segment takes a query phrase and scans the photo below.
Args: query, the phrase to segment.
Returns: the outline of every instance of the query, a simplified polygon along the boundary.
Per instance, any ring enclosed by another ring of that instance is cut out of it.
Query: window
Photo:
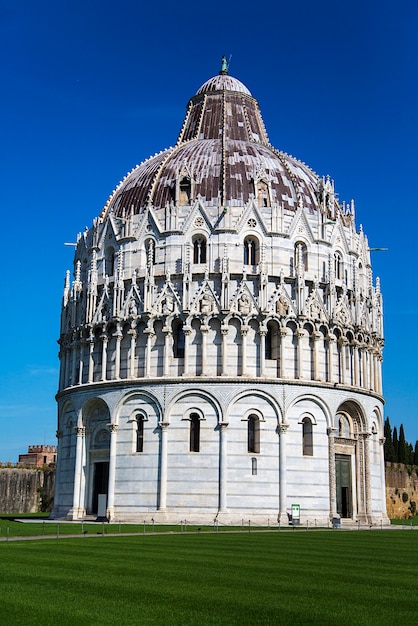
[[[302,421],[302,430],[303,452],[303,456],[313,456],[313,439],[312,422],[309,417],[305,417]]]
[[[191,181],[189,177],[185,176],[179,181],[179,190],[178,205],[181,206],[189,205],[191,200]]]
[[[258,240],[254,237],[247,237],[244,241],[244,265],[254,265],[258,264],[259,260],[258,255],[259,257],[259,251]]]
[[[248,439],[247,446],[248,452],[253,453],[259,453],[259,447],[260,449],[259,440],[259,418],[254,415],[250,415],[248,419],[247,436],[247,441]]]
[[[341,254],[337,251],[334,255],[334,267],[335,277],[337,280],[341,280],[343,276],[343,264]]]
[[[268,359],[272,359],[272,333],[271,326],[268,326],[266,335],[265,340],[265,359],[270,360]]]
[[[251,460],[252,471],[252,475],[257,475],[257,458],[253,457]]]
[[[113,247],[109,247],[106,249],[105,264],[105,275],[109,276],[109,277],[114,275],[115,256],[115,252]]]
[[[204,237],[196,237],[193,241],[193,264],[202,264],[206,263],[207,259],[207,248],[206,241]]]
[[[136,452],[143,452],[144,436],[144,416],[139,414],[136,418],[136,423],[137,427],[136,432]]]
[[[185,337],[183,329],[183,323],[178,319],[173,326],[173,354],[174,358],[184,358],[185,348]]]
[[[198,414],[192,413],[190,416],[190,452],[200,452],[200,419]]]
[[[259,181],[257,184],[257,194],[258,206],[261,207],[269,207],[270,205],[270,199],[269,188],[267,184],[263,181]]]

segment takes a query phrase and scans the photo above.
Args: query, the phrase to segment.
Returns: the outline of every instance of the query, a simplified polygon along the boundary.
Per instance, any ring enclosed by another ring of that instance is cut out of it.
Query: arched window
[[[259,434],[260,430],[259,425],[259,418],[255,415],[250,415],[248,419],[247,434],[247,446],[248,452],[253,453],[259,453],[260,445],[260,439]]]
[[[190,416],[190,452],[200,452],[200,416],[196,413],[192,413]]]
[[[257,201],[259,207],[271,207],[269,188],[267,183],[263,181],[259,181],[257,184]]]
[[[191,201],[191,181],[188,176],[184,176],[179,183],[178,198],[178,206],[182,206],[189,205]]]
[[[266,335],[265,340],[265,359],[268,360],[273,358],[272,355],[272,331],[271,326],[268,326]]]
[[[259,241],[254,237],[250,236],[245,238],[244,243],[244,265],[257,265],[259,261]]]
[[[106,249],[105,264],[105,275],[109,276],[109,277],[114,275],[115,257],[115,252],[113,247],[109,247]]]
[[[199,236],[194,238],[193,243],[193,264],[205,264],[207,261],[207,247],[206,240],[203,236]]]
[[[340,281],[343,277],[343,263],[341,254],[337,251],[334,255],[334,266],[335,278]]]
[[[302,432],[303,454],[305,456],[313,456],[313,437],[312,422],[309,417],[305,417],[302,421]]]
[[[173,325],[173,354],[174,358],[184,358],[185,346],[185,337],[183,329],[183,324],[180,320],[176,320]]]
[[[135,420],[136,422],[136,452],[140,453],[143,452],[144,436],[144,423],[145,419],[143,415],[139,414],[140,415],[137,415]]]

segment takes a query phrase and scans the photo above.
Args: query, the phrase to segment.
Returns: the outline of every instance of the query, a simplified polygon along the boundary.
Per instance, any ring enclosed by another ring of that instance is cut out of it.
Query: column
[[[345,383],[345,359],[346,339],[342,337],[338,339],[339,355],[339,382],[343,384]]]
[[[259,376],[264,378],[265,374],[265,344],[267,332],[267,328],[264,327],[260,327],[258,333],[259,331],[260,339],[260,344],[259,367]]]
[[[115,332],[113,336],[114,336],[116,340],[115,355],[115,378],[116,380],[120,379],[120,363],[121,347],[121,343],[123,336],[123,335],[119,327],[118,328],[116,332]]]
[[[183,376],[188,376],[189,374],[190,349],[190,337],[192,330],[190,326],[184,326],[183,329],[184,334],[185,338],[184,355],[184,367]]]
[[[219,512],[225,512],[227,509],[227,430],[228,422],[219,422],[220,436],[220,460],[219,483]]]
[[[304,336],[303,330],[299,329],[295,331],[296,343],[296,378],[299,379],[302,377],[302,339]]]
[[[362,371],[363,377],[362,386],[363,388],[367,388],[367,359],[366,357],[367,353],[364,345],[361,347],[362,361]]]
[[[72,520],[80,519],[82,516],[82,509],[80,506],[81,496],[80,492],[82,471],[83,449],[84,440],[86,431],[85,427],[76,427],[76,448],[75,469],[74,480],[73,503],[72,508],[68,514],[68,518]]]
[[[201,328],[202,345],[201,348],[201,360],[202,358],[201,367],[201,375],[205,377],[207,370],[207,342],[209,327],[208,325],[202,325]]]
[[[159,424],[161,431],[161,438],[160,461],[160,496],[159,501],[158,510],[165,511],[167,506],[167,466],[168,444],[168,430],[169,422],[160,422]]]
[[[328,344],[328,378],[329,378],[328,382],[333,382],[334,378],[333,371],[333,345],[334,345],[336,341],[336,337],[334,335],[330,334],[326,337]]]
[[[106,380],[107,362],[107,352],[108,338],[107,334],[103,333],[100,337],[102,341],[102,363],[101,380],[104,381]]]
[[[117,438],[118,424],[111,423],[108,424],[110,432],[110,445],[109,468],[108,491],[107,506],[107,510],[106,514],[108,521],[112,521],[114,518],[114,500],[115,488],[116,466],[116,450]]]
[[[318,331],[314,331],[312,336],[313,346],[313,376],[315,381],[321,380],[321,376],[319,375],[318,360],[318,349],[320,338],[321,340],[322,334]]]
[[[279,434],[279,511],[278,520],[280,524],[287,524],[288,520],[286,508],[287,500],[287,491],[286,468],[286,454],[285,435],[289,427],[289,424],[283,423],[278,426]]]
[[[280,338],[279,351],[279,378],[287,378],[286,374],[285,357],[286,357],[284,347],[284,340],[287,335],[287,331],[286,328],[280,328],[279,334]]]
[[[163,374],[165,377],[169,376],[170,368],[170,352],[172,355],[172,332],[171,327],[165,326],[162,330],[163,333],[165,333],[164,351],[163,368]]]
[[[151,358],[152,340],[155,334],[153,330],[154,329],[148,329],[148,328],[144,331],[147,335],[147,339],[145,359],[145,377],[150,377],[151,362]]]
[[[88,378],[88,383],[92,383],[93,382],[94,372],[94,360],[93,356],[94,346],[94,336],[90,335],[87,341],[89,345],[89,357]]]
[[[84,357],[84,342],[81,338],[80,342],[79,357],[79,367],[78,380],[78,384],[81,385],[83,384],[83,377]]]
[[[228,330],[229,330],[227,325],[221,325],[221,329],[222,341],[221,349],[222,367],[221,376],[226,376],[228,375],[227,370],[227,342]]]
[[[78,343],[74,340],[71,347],[71,379],[70,383],[72,387],[73,386],[77,384],[76,377],[76,367],[78,347]]]
[[[362,434],[364,453],[364,461],[365,503],[365,511],[366,519],[370,524],[372,521],[372,513],[371,492],[370,469],[370,450],[369,445],[370,433],[364,433]]]
[[[355,386],[359,386],[359,358],[358,347],[358,343],[355,339],[353,342],[353,353],[354,375],[354,384]]]
[[[247,325],[241,326],[241,335],[242,339],[241,340],[241,376],[247,376],[247,370],[246,366],[247,362],[247,336],[249,328]]]
[[[131,379],[135,377],[135,355],[136,341],[136,337],[137,335],[135,330],[131,328],[128,332],[128,333],[131,337],[130,347],[129,362],[129,372],[128,377]]]
[[[329,483],[330,505],[330,521],[337,515],[336,496],[336,481],[335,458],[335,435],[336,429],[332,427],[327,429],[328,438],[329,458]]]

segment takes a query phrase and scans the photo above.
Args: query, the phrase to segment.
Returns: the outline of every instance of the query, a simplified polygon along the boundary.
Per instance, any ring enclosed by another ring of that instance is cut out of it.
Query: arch
[[[235,395],[232,396],[226,411],[225,420],[229,423],[230,414],[236,404],[247,397],[252,399],[256,398],[260,398],[270,405],[276,415],[277,423],[278,424],[282,423],[283,419],[283,412],[281,407],[275,398],[267,392],[256,388],[249,388],[249,389],[237,391]],[[261,411],[256,408],[251,408],[248,412],[257,414],[263,418],[261,421],[265,421],[265,420]],[[251,403],[253,406],[254,402]]]
[[[353,432],[363,432],[367,430],[367,421],[363,407],[354,399],[348,399],[341,403],[336,411],[336,415],[341,414],[348,416],[352,424]],[[338,424],[335,424],[335,427],[338,428]]]
[[[329,406],[323,399],[318,396],[311,394],[304,394],[294,399],[290,404],[286,412],[286,415],[290,413],[294,407],[301,403],[306,402],[311,402],[319,408],[325,417],[327,429],[333,426],[333,420],[332,413]],[[307,410],[303,410],[303,414],[307,414]],[[313,416],[312,412],[308,414]],[[317,422],[315,418],[315,425]]]
[[[179,391],[169,398],[166,407],[166,421],[170,421],[170,417],[174,408],[178,403],[188,399],[189,397],[200,398],[212,406],[213,409],[217,418],[217,423],[223,421],[223,413],[222,408],[219,402],[212,394],[201,388],[191,388],[189,389],[184,389]],[[201,416],[204,417],[203,411],[195,406],[193,402],[193,409],[188,409],[186,412],[186,416],[189,410],[195,412],[200,413]]]
[[[142,403],[153,408],[158,422],[162,421],[164,413],[161,405],[158,399],[149,391],[145,389],[139,390],[131,390],[126,392],[126,394],[119,398],[114,410],[114,423],[119,425],[124,408],[135,401],[137,404]],[[129,416],[132,416],[136,412],[142,411],[137,407],[135,407],[129,411]],[[149,413],[143,409],[143,412],[149,417]]]

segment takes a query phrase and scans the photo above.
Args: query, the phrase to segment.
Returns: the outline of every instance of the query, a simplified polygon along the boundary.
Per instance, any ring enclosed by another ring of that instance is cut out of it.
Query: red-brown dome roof
[[[269,183],[272,203],[282,203],[284,209],[294,210],[301,201],[308,211],[313,211],[317,206],[318,177],[309,167],[290,156],[276,150],[270,145],[257,101],[243,83],[224,72],[206,81],[189,101],[184,122],[176,145],[149,159],[134,169],[122,182],[110,198],[102,212],[102,219],[110,212],[119,217],[134,213],[141,213],[149,203],[155,210],[164,209],[168,203],[176,204],[176,186],[180,178],[186,174],[190,178],[192,192],[191,203],[199,197],[212,212],[225,206],[242,206],[255,196],[255,180],[261,178]]]

